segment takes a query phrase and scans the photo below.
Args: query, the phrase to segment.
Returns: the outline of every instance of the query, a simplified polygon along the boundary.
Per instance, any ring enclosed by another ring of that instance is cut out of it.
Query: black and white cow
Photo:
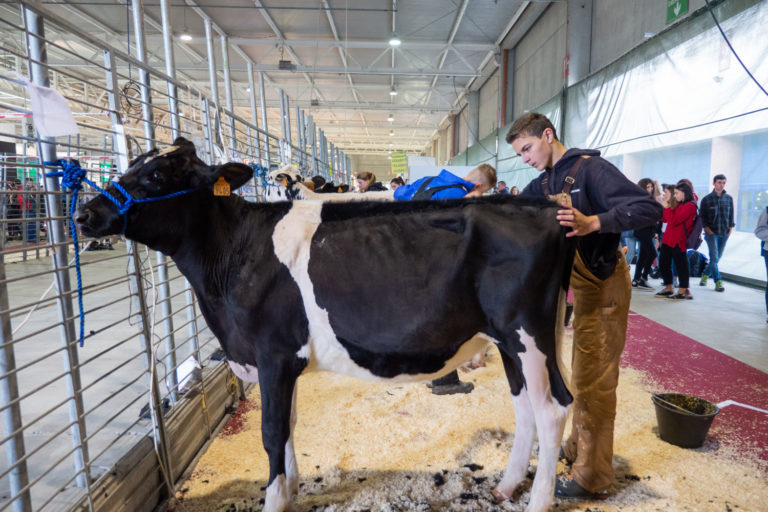
[[[264,510],[272,512],[288,509],[299,484],[293,441],[297,377],[307,371],[328,370],[366,379],[399,382],[431,380],[445,374],[469,359],[489,338],[498,346],[511,389],[516,413],[516,433],[505,475],[493,493],[499,499],[508,499],[525,476],[536,433],[539,440],[539,459],[527,511],[544,511],[552,504],[558,452],[568,408],[572,400],[557,365],[556,346],[559,316],[574,252],[555,219],[555,204],[502,196],[465,200],[438,201],[328,203],[305,201],[253,204],[236,196],[216,197],[210,189],[221,176],[235,189],[252,178],[252,168],[239,163],[209,166],[196,157],[193,143],[179,138],[169,151],[152,151],[134,160],[119,182],[135,199],[161,196],[189,188],[194,192],[163,200],[133,205],[123,217],[115,204],[100,195],[83,206],[74,217],[85,236],[104,236],[124,231],[127,237],[169,255],[194,288],[207,323],[218,338],[236,375],[259,384],[263,408],[262,435],[270,467]],[[360,274],[360,265],[379,272]]]
[[[341,192],[315,191],[307,186],[304,179],[292,166],[288,165],[280,169],[271,171],[266,178],[266,188],[265,199],[269,202],[292,200],[318,200],[328,202],[373,201],[394,201],[394,191],[388,190],[362,193],[356,192]]]

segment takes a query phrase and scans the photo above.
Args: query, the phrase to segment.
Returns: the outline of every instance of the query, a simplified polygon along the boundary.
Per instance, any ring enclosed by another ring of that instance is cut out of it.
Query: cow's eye
[[[158,171],[153,171],[150,176],[150,180],[154,182],[158,183],[163,181],[163,177],[161,173]]]

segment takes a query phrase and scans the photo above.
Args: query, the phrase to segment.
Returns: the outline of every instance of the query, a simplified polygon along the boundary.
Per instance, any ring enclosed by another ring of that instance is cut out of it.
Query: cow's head
[[[163,222],[170,222],[169,213],[176,209],[184,208],[184,201],[201,193],[211,196],[214,183],[221,177],[229,184],[230,190],[234,190],[246,183],[253,175],[253,169],[245,164],[231,163],[214,166],[207,165],[197,157],[193,143],[183,138],[177,138],[171,147],[161,151],[155,149],[138,157],[131,162],[128,169],[118,182],[134,201],[165,196],[182,191],[191,190],[187,194],[151,202],[138,202],[122,213],[119,206],[103,195],[99,195],[79,208],[74,218],[84,235],[98,237],[125,232],[129,238],[144,242],[138,234],[152,229]],[[105,189],[125,206],[128,199],[112,183]]]
[[[296,199],[299,190],[294,185],[304,182],[304,179],[292,166],[288,165],[280,169],[272,171],[268,174],[266,181],[267,184],[265,194],[265,198],[267,202],[288,201]]]

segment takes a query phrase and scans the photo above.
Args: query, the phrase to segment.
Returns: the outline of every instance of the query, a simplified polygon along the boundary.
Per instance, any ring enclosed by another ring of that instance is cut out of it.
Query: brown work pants
[[[567,459],[573,461],[572,473],[576,481],[587,490],[595,493],[608,491],[613,484],[614,474],[612,465],[616,391],[619,373],[619,360],[625,344],[631,286],[628,264],[622,254],[618,252],[615,272],[605,280],[598,279],[587,269],[577,251],[570,282],[574,295],[572,374],[570,389],[574,397],[572,431],[563,448]]]

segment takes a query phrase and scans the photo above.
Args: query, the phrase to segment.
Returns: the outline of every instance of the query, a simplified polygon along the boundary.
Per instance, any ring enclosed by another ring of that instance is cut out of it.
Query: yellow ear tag
[[[288,187],[288,183],[286,179],[284,178],[283,177],[282,182],[283,187],[287,188]]]
[[[213,186],[213,191],[215,196],[230,196],[230,186],[223,176],[220,176],[216,182]]]

